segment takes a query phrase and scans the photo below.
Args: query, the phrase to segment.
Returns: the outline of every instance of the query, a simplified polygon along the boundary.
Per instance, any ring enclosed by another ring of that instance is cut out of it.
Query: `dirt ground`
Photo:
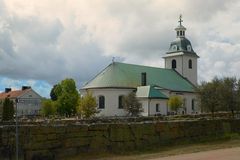
[[[237,147],[235,148],[221,149],[209,151],[199,152],[198,153],[184,154],[173,156],[166,157],[162,158],[158,158],[150,159],[148,160],[240,160],[240,147]]]
[[[154,149],[154,150],[142,152],[132,152],[125,154],[121,155],[107,154],[85,155],[71,157],[70,156],[68,160],[76,160],[83,159],[88,160],[216,160],[240,160],[240,139],[238,135],[237,137],[229,140],[223,140],[193,144],[185,144]],[[186,159],[189,157],[188,156],[193,159]],[[172,159],[174,158],[181,158],[179,159]],[[200,157],[197,159],[197,155],[198,156]],[[203,156],[208,156],[207,158]],[[231,158],[235,158],[236,159],[231,159]],[[217,156],[220,155],[219,157]]]

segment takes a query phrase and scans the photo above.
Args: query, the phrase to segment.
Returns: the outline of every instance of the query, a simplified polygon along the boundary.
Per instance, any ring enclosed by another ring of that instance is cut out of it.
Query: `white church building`
[[[98,116],[125,116],[127,112],[123,109],[122,102],[123,97],[134,91],[144,110],[142,114],[143,116],[162,115],[166,115],[171,112],[167,104],[169,97],[177,95],[181,97],[184,101],[182,109],[180,111],[181,114],[193,114],[201,112],[196,103],[197,94],[195,90],[197,83],[197,60],[199,57],[194,51],[190,42],[185,36],[186,29],[182,24],[182,20],[180,16],[179,25],[175,28],[176,34],[176,38],[170,45],[170,47],[163,58],[165,62],[165,68],[161,68],[139,65],[122,63],[118,62],[113,62],[91,80],[84,85],[80,90],[81,94],[83,95],[90,91],[97,100],[100,112]]]

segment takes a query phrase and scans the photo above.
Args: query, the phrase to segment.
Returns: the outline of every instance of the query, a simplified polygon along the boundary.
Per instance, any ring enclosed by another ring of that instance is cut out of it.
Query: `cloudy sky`
[[[75,79],[79,87],[91,78],[110,63],[114,56],[116,61],[160,67],[164,67],[162,57],[168,49],[171,41],[175,39],[175,33],[174,29],[177,25],[179,13],[183,15],[183,24],[187,29],[186,36],[192,43],[194,49],[201,58],[199,60],[199,82],[211,80],[215,76],[235,76],[240,78],[240,16],[239,11],[240,5],[240,1],[236,0],[213,0],[209,1],[197,0],[102,0],[5,0],[0,0],[0,90],[3,91],[5,87],[11,87],[16,89],[24,85],[30,85],[43,96],[48,97],[52,85],[67,77],[70,77]]]

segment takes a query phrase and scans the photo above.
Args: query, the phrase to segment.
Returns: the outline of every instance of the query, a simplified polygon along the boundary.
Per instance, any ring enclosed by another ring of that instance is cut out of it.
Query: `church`
[[[80,90],[81,94],[84,95],[89,91],[95,96],[97,101],[100,112],[97,116],[125,116],[127,112],[123,109],[122,102],[123,97],[134,91],[144,110],[142,113],[143,116],[164,115],[171,113],[171,111],[167,103],[170,96],[180,96],[183,100],[183,106],[178,113],[185,114],[195,114],[201,112],[196,102],[197,96],[195,89],[197,84],[197,61],[199,57],[193,49],[190,41],[185,36],[186,29],[182,24],[182,20],[180,15],[179,25],[175,28],[176,34],[176,38],[170,45],[169,49],[164,56],[165,68],[161,68],[139,65],[122,63],[118,62],[113,62],[83,86]]]

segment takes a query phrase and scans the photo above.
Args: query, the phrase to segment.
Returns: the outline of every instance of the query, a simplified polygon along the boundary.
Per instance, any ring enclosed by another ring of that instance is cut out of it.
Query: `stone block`
[[[52,133],[53,134],[48,134],[47,137],[48,140],[56,140],[57,138],[56,134]]]
[[[107,124],[91,124],[93,125],[89,125],[88,128],[89,131],[107,131],[109,127],[109,125]]]
[[[102,136],[98,136],[100,137],[96,137],[92,138],[89,146],[89,150],[94,152],[107,151],[108,149],[109,144],[110,146],[110,141],[106,138]]]
[[[82,137],[80,138],[76,138],[68,139],[64,140],[63,145],[63,147],[70,148],[76,147],[89,145],[90,143],[90,139],[86,137]]]
[[[110,141],[114,141],[118,142],[123,141],[121,142],[125,141],[129,141],[134,140],[134,136],[129,127],[127,124],[113,124],[115,125],[110,125],[109,132],[109,137]]]

